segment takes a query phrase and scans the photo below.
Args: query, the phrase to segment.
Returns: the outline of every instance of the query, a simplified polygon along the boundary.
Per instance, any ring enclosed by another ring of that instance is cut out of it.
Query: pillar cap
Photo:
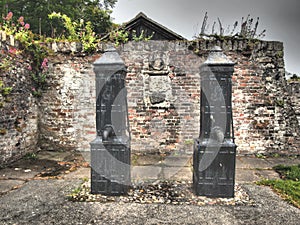
[[[234,65],[235,63],[228,58],[223,52],[221,48],[218,46],[214,46],[210,51],[210,52],[207,59],[204,63],[204,64],[209,65]]]
[[[111,65],[123,66],[125,67],[124,61],[123,61],[114,47],[108,47],[105,51],[103,55],[93,63],[94,66]]]

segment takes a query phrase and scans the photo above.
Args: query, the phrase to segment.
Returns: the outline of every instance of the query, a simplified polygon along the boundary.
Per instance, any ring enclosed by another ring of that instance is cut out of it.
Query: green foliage
[[[93,31],[92,23],[89,21],[88,21],[85,26],[85,28],[82,32],[81,39],[82,45],[83,43],[83,50],[86,52],[90,52],[95,51],[97,47],[97,43],[98,41],[96,37],[94,32]]]
[[[12,90],[12,87],[8,87],[2,88],[0,86],[1,90],[0,88],[2,96],[6,96],[10,94]]]
[[[154,32],[150,35],[149,36],[145,35],[145,33],[143,29],[140,34],[141,35],[137,35],[137,33],[134,29],[130,34],[130,32],[125,30],[122,28],[116,28],[116,30],[110,32],[109,40],[113,42],[114,42],[116,47],[120,45],[120,44],[124,44],[128,42],[131,34],[131,36],[132,40],[137,42],[142,41],[147,41],[151,40],[154,34]]]
[[[300,164],[296,165],[287,166],[283,165],[279,165],[272,168],[276,170],[275,171],[279,173],[282,179],[270,180],[266,180],[266,179],[259,182],[256,184],[269,186],[271,187],[280,194],[281,194],[284,199],[293,204],[299,208],[300,208],[300,181],[299,183],[300,177]]]
[[[285,200],[298,207],[299,209],[300,207],[300,183],[299,181],[287,180],[263,180],[259,182],[256,184],[269,186],[271,187],[282,196]]]
[[[137,42],[140,41],[149,41],[151,38],[152,40],[152,38],[154,34],[154,31],[150,36],[146,36],[144,33],[144,30],[142,30],[140,35],[138,37],[135,30],[133,30],[132,33],[132,39]]]
[[[29,69],[32,76],[34,82],[34,86],[32,89],[33,94],[36,96],[40,96],[45,86],[48,67],[47,63],[48,49],[40,44],[39,40],[36,40],[36,36],[30,31],[30,25],[24,22],[24,17],[21,16],[17,21],[14,20],[12,11],[11,13],[10,11],[4,19],[4,22],[0,29],[4,30],[8,34],[13,35],[16,39],[20,41],[22,50],[20,50],[13,48],[10,49],[9,52],[11,58],[16,58],[20,52],[23,52],[30,60],[31,65]],[[4,69],[4,68],[8,69],[11,64],[10,60],[8,57],[5,61],[1,63],[1,68]]]
[[[5,87],[3,83],[4,82],[0,80],[0,108],[4,106],[4,102],[7,100],[7,96],[11,93],[12,89],[12,87]]]
[[[129,32],[123,29],[118,29],[120,30],[112,31],[110,34],[110,38],[109,36],[110,41],[114,42],[116,47],[120,45],[120,44],[124,44],[128,42],[129,38]]]
[[[277,56],[278,58],[282,58],[284,56],[284,52],[282,51],[277,51]]]
[[[76,195],[80,193],[81,191],[81,187],[76,187],[78,188],[73,189],[70,195],[73,196],[71,195]]]
[[[29,29],[30,29],[30,24],[24,22],[24,17],[22,16],[16,21],[13,20],[14,13],[10,12],[3,18],[3,21],[1,25],[2,30],[4,30],[7,35],[13,35],[15,38],[23,43],[32,43],[30,42],[33,38],[33,35]]]
[[[78,26],[76,22],[72,22],[71,18],[64,14],[54,12],[48,15],[49,19],[53,20],[53,18],[55,18],[62,19],[64,27],[65,27],[68,33],[67,39],[71,41],[73,41],[78,40],[78,36],[76,30],[77,26]],[[64,33],[63,35],[63,39],[65,39]]]
[[[24,157],[24,159],[31,160],[36,160],[37,158],[37,157],[36,153],[27,153]]]
[[[267,157],[265,155],[261,153],[257,153],[255,156],[257,157],[255,158],[265,159]]]
[[[194,140],[192,139],[188,139],[184,141],[184,144],[187,145],[193,145],[194,144]]]
[[[0,63],[0,70],[5,71],[7,71],[10,67],[12,63],[10,59],[8,58],[4,58]]]
[[[296,165],[288,166],[283,165],[279,165],[274,167],[273,169],[280,174],[282,179],[287,179],[296,181],[300,181],[300,164]]]
[[[51,14],[49,14],[49,18],[52,19],[57,18],[62,20],[65,27],[68,33],[67,32],[67,37],[63,36],[60,38],[65,39],[66,39],[70,41],[77,41],[82,43],[85,52],[91,52],[95,50],[97,46],[98,41],[94,32],[93,29],[92,23],[89,21],[85,23],[82,19],[78,24],[77,22],[73,22],[67,15],[59,13],[54,12]]]
[[[82,180],[84,183],[89,181],[89,178],[88,177],[84,177]]]
[[[28,22],[31,26],[33,33],[43,35],[50,37],[61,36],[64,32],[64,26],[63,26],[55,21],[51,21],[48,17],[48,14],[52,12],[59,12],[66,15],[73,21],[78,21],[82,19],[86,21],[91,21],[97,33],[103,33],[107,32],[110,28],[112,24],[110,16],[110,9],[114,7],[116,0],[101,0],[103,1],[95,0],[41,0],[37,1],[19,0],[3,0],[0,4],[2,11],[2,18],[10,11],[14,12],[17,17],[23,16],[27,18]]]
[[[292,74],[294,75],[287,81],[289,82],[296,81],[300,81],[300,76],[299,78],[296,74]]]

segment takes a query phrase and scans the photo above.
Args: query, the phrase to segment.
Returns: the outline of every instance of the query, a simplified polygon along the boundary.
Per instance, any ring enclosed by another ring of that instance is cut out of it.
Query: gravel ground
[[[34,180],[26,182],[21,188],[11,191],[4,195],[0,196],[0,224],[223,224],[290,224],[299,224],[300,210],[285,202],[281,199],[267,187],[259,186],[253,184],[249,185],[242,185],[241,187],[251,198],[256,203],[253,205],[207,205],[202,206],[185,204],[181,205],[163,204],[147,204],[116,202],[105,203],[97,202],[73,202],[68,200],[66,196],[72,192],[72,190],[80,185],[82,181],[78,180],[54,180]]]

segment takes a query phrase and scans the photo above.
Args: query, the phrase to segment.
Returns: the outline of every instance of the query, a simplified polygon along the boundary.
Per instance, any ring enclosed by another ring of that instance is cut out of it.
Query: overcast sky
[[[236,20],[240,23],[242,17],[246,17],[249,13],[253,19],[260,17],[260,21],[258,29],[260,31],[267,29],[266,33],[265,40],[272,40],[284,42],[285,52],[285,62],[287,71],[294,73],[300,74],[300,0],[118,0],[117,4],[113,11],[112,17],[116,23],[121,23],[126,22],[135,17],[139,12],[143,12],[149,17],[188,39],[192,39],[200,30],[205,12],[208,12],[208,23],[211,27],[213,23],[219,17],[224,27],[228,25],[232,26]]]

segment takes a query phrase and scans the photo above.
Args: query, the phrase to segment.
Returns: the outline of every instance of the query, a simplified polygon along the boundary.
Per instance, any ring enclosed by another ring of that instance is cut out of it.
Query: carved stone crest
[[[173,73],[173,67],[166,65],[162,59],[158,58],[148,64],[147,62],[143,65],[147,65],[142,72],[144,80],[144,102],[147,107],[167,108],[170,107],[171,103],[176,100],[172,93],[172,80],[175,76]],[[169,75],[172,74],[172,76]]]

